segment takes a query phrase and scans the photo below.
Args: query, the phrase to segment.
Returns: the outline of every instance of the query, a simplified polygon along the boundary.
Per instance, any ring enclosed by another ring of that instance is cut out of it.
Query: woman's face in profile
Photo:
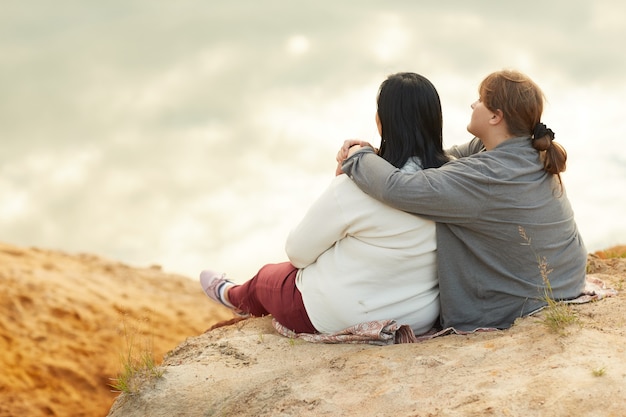
[[[485,133],[489,123],[489,121],[494,115],[489,109],[488,110],[479,98],[478,100],[471,104],[472,112],[470,121],[467,127],[468,132],[477,137],[483,137]]]

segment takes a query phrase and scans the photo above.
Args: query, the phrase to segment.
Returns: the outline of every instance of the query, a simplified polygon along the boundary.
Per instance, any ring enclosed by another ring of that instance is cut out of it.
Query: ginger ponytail
[[[565,171],[566,167],[567,153],[563,147],[554,141],[555,134],[551,129],[547,128],[545,124],[541,123],[537,123],[533,130],[532,141],[532,145],[536,150],[540,152],[545,171],[558,176],[559,182],[561,182],[560,173]]]

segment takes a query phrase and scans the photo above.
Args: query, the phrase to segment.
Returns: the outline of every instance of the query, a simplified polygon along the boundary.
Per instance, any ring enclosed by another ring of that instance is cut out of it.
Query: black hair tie
[[[540,139],[546,136],[549,136],[550,140],[550,141],[554,140],[555,136],[554,132],[549,128],[547,128],[545,124],[539,122],[535,126],[533,130],[533,139]]]

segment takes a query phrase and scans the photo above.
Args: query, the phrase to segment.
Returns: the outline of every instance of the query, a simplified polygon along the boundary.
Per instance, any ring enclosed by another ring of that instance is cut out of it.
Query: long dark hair
[[[378,115],[382,127],[381,132],[381,144],[378,154],[390,163],[398,168],[402,167],[410,157],[416,156],[420,158],[423,168],[437,168],[447,162],[448,158],[443,151],[442,128],[443,120],[440,99],[436,89],[430,81],[419,74],[408,72],[403,72],[390,75],[380,86],[377,99]]]

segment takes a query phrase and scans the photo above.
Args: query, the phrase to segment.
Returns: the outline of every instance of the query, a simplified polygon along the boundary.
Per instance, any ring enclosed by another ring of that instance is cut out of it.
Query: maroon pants
[[[298,269],[288,262],[276,264],[269,264],[262,267],[252,279],[241,285],[236,285],[228,290],[229,301],[237,308],[254,316],[259,317],[270,314],[281,324],[297,333],[317,333],[310,320],[304,306],[301,293],[297,288],[295,282]]]

